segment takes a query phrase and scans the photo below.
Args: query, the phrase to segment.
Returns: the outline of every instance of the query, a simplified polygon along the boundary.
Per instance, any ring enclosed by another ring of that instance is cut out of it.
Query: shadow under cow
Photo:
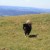
[[[29,38],[36,38],[38,36],[36,35],[29,35]]]

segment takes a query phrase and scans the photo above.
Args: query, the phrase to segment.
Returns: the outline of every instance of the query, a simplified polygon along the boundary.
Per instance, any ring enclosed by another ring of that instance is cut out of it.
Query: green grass
[[[20,16],[16,17],[18,16],[14,16],[10,17],[12,16],[6,17],[0,17],[0,50],[50,50],[50,14],[35,14],[33,15],[26,15]],[[23,29],[23,23],[28,19],[30,19],[32,22],[32,30],[30,34],[32,35],[36,34],[34,35],[38,34],[37,37],[29,38],[30,37],[25,37],[24,33],[22,27]]]

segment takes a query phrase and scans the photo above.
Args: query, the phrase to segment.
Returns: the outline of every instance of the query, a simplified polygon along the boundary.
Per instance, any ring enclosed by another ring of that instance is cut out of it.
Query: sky
[[[17,6],[28,7],[32,7],[39,8],[43,8],[50,9],[50,0],[0,0],[0,6]]]

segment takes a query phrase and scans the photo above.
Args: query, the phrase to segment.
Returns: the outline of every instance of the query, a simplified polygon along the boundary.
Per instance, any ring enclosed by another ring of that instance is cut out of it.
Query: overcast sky
[[[4,5],[5,6],[17,6],[28,7],[32,7],[41,8],[45,8],[50,9],[50,0],[0,0],[0,6]]]

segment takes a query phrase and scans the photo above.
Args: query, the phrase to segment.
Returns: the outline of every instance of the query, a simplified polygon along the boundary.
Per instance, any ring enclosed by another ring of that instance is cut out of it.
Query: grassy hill
[[[36,14],[34,15],[24,15],[20,16],[16,17],[18,16],[14,16],[10,17],[12,16],[6,17],[0,17],[0,50],[50,50],[50,14]],[[37,33],[37,37],[25,37],[24,33],[22,27],[23,29],[23,23],[28,19],[30,19],[32,22],[32,30],[30,34],[31,35],[36,35]]]

